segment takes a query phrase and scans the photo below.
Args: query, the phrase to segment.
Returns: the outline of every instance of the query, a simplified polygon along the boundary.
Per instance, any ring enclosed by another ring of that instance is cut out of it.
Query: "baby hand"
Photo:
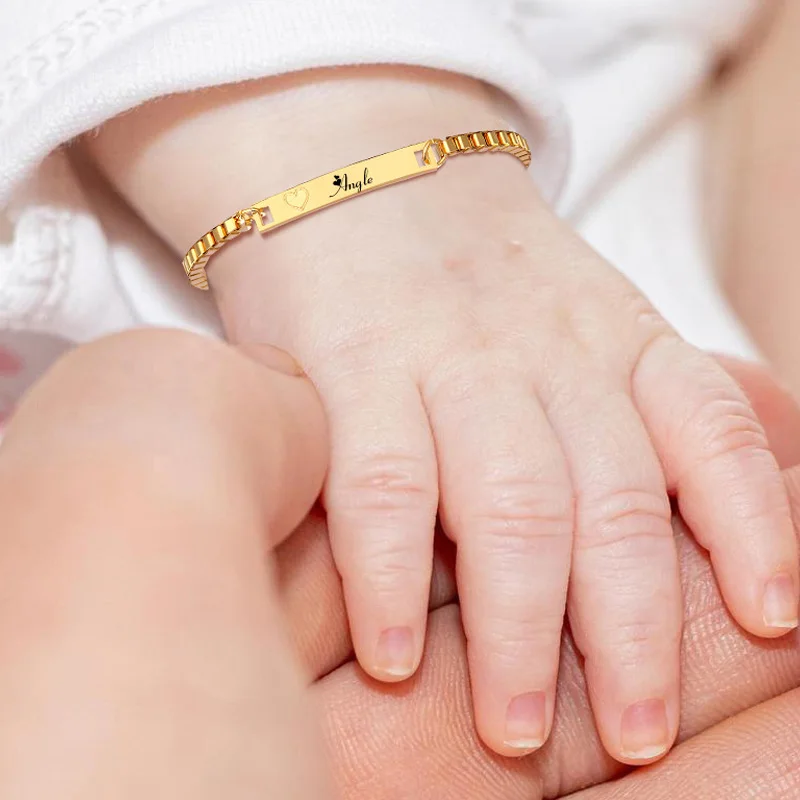
[[[409,678],[419,663],[424,643],[433,533],[438,509],[443,531],[457,543],[459,591],[468,649],[477,726],[485,743],[503,755],[523,754],[545,743],[553,716],[560,641],[565,610],[585,662],[594,711],[607,751],[624,762],[641,763],[661,756],[673,742],[679,724],[679,657],[682,623],[680,573],[670,523],[672,494],[712,560],[729,609],[741,625],[758,636],[776,636],[797,625],[797,553],[781,476],[753,410],[736,384],[714,360],[681,340],[638,292],[535,199],[524,171],[510,158],[484,156],[443,169],[435,181],[409,184],[308,221],[316,230],[286,230],[295,251],[305,247],[303,262],[269,269],[271,290],[288,302],[269,307],[267,339],[297,354],[319,388],[330,417],[333,456],[324,496],[336,561],[342,575],[356,653],[364,670],[381,681]],[[432,207],[436,215],[403,211]]]
[[[796,544],[782,480],[760,424],[739,387],[714,360],[681,340],[632,286],[546,209],[522,165],[508,156],[482,155],[453,161],[437,174],[356,199],[262,237],[250,233],[217,255],[208,275],[232,340],[269,342],[295,354],[316,383],[330,417],[332,460],[324,496],[336,561],[342,576],[356,654],[365,671],[379,680],[398,681],[413,675],[423,652],[435,519],[457,544],[459,588],[478,732],[497,753],[518,756],[543,745],[552,726],[560,642],[565,611],[582,654],[598,729],[611,756],[634,765],[656,759],[671,746],[679,723],[680,578],[670,522],[670,495],[709,552],[729,610],[755,636],[778,636],[797,625],[798,585]],[[200,217],[211,223],[247,201],[332,168],[330,147],[354,160],[437,133],[436,118],[448,119],[447,131],[501,126],[480,90],[378,77],[344,78],[285,97],[247,89],[220,108],[212,96],[170,125],[148,125],[148,114],[165,113],[166,102],[120,122],[119,154],[127,169],[104,157],[107,169],[155,222],[181,208],[170,235],[182,244],[193,240]],[[205,157],[213,131],[221,142],[234,129],[245,143],[281,113],[301,121],[305,134],[302,164],[262,153],[262,169]],[[204,164],[204,192],[191,192],[199,160]],[[357,153],[350,146],[354,130],[363,138]]]

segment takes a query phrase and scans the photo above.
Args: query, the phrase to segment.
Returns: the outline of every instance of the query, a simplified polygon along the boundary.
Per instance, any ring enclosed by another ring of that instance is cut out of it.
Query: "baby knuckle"
[[[415,538],[404,536],[402,530],[394,529],[383,530],[371,528],[364,535],[359,537],[353,545],[345,550],[334,549],[338,570],[344,582],[365,586],[371,591],[379,595],[403,591],[417,591],[427,595],[431,572],[423,567],[430,562],[430,555],[418,549],[419,542]]]
[[[623,301],[622,305],[629,317],[637,328],[652,337],[657,337],[664,334],[673,335],[673,330],[659,312],[654,307],[647,297],[631,286],[623,295]]]
[[[474,316],[458,326],[458,350],[467,356],[476,357],[486,356],[490,359],[494,359],[496,355],[509,348],[509,343],[512,338],[508,331],[474,317]]]
[[[498,386],[512,386],[518,383],[518,376],[528,374],[529,356],[523,346],[497,347],[482,353],[464,348],[463,343],[453,352],[437,360],[431,365],[424,383],[423,392],[428,406],[445,411],[451,416],[469,413],[474,406],[484,404],[487,398],[497,397]]]
[[[670,649],[677,650],[680,639],[680,631],[672,631],[659,620],[636,619],[615,625],[609,632],[605,642],[608,657],[621,666],[637,668],[653,662],[656,656],[662,663],[664,653]]]
[[[637,552],[644,548],[662,548],[665,542],[671,543],[674,536],[671,525],[672,511],[666,492],[662,493],[636,489],[623,489],[615,491],[593,501],[579,512],[579,536],[575,547],[584,551],[599,548],[613,548],[615,552],[621,555],[625,549],[633,548]]]
[[[362,460],[343,477],[331,485],[329,492],[331,502],[341,509],[382,512],[433,506],[438,502],[435,477],[423,458],[409,454],[395,453],[376,455]]]
[[[574,523],[574,499],[570,486],[531,480],[506,480],[485,484],[486,491],[480,503],[476,504],[471,511],[474,526],[485,538],[496,541],[495,545],[511,553],[521,550],[529,550],[531,539],[554,538],[558,539],[571,535]]]
[[[392,332],[373,325],[369,325],[357,332],[348,331],[336,337],[330,337],[325,343],[315,342],[308,349],[317,354],[308,363],[309,372],[319,376],[323,380],[341,382],[345,381],[352,385],[356,392],[361,391],[361,381],[370,380],[375,374],[375,364],[386,360],[387,353],[395,350],[393,343],[396,339]]]
[[[400,589],[404,590],[412,589],[427,594],[427,582],[429,577],[425,571],[421,569],[417,559],[398,540],[395,547],[389,545],[371,553],[359,564],[358,577],[366,582],[372,592],[378,596],[395,593]]]
[[[530,607],[526,605],[521,611],[527,616],[522,617],[520,612],[512,617],[494,615],[487,618],[485,625],[485,636],[476,641],[474,635],[470,637],[470,641],[489,653],[502,664],[509,666],[519,665],[521,660],[526,663],[532,657],[540,657],[544,653],[556,655],[564,622],[563,608],[559,614],[547,615],[532,613]]]
[[[563,297],[540,313],[544,323],[544,327],[553,341],[568,341],[577,343],[591,348],[593,330],[586,330],[581,323],[581,320],[592,320],[596,319],[595,309],[588,313],[584,313],[578,306],[582,303],[577,298],[572,302]]]
[[[648,320],[644,311],[637,319],[637,326],[640,330],[640,344],[630,363],[630,369],[631,383],[636,384],[639,380],[641,375],[650,363],[658,361],[660,355],[665,348],[670,348],[681,341],[664,320]],[[641,331],[644,331],[645,335],[641,337]],[[652,312],[658,317],[657,312]]]
[[[655,621],[638,619],[618,624],[609,639],[609,643],[615,644],[615,649],[621,646],[627,646],[633,649],[640,649],[652,646],[653,643],[662,639],[664,632],[661,625]]]
[[[701,403],[688,422],[687,429],[694,438],[700,441],[700,459],[707,462],[725,456],[768,450],[768,444],[765,432],[747,401],[741,398],[722,395],[707,399]]]
[[[579,296],[562,297],[560,302],[545,310],[539,312],[541,336],[539,341],[544,343],[546,352],[558,353],[559,357],[553,360],[554,364],[584,363],[589,364],[598,362],[603,363],[615,349],[612,345],[616,340],[616,332],[611,329],[614,322],[607,313],[607,308],[597,302],[597,295],[588,294]],[[537,351],[542,352],[541,345]]]

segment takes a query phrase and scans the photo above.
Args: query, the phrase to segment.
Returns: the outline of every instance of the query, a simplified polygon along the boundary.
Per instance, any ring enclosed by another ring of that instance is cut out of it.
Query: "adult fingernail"
[[[665,702],[661,699],[650,699],[630,705],[623,713],[621,728],[621,751],[624,758],[635,760],[651,760],[662,755],[668,750],[670,739]]]
[[[408,627],[399,627],[384,630],[379,638],[376,652],[375,667],[376,672],[390,678],[403,679],[411,676],[415,668],[415,652],[413,631]]]
[[[546,735],[546,692],[538,691],[520,695],[512,699],[507,709],[505,742],[506,746],[523,751],[530,751],[540,748],[544,743]]]
[[[793,579],[790,575],[784,573],[774,577],[766,584],[763,601],[763,613],[764,623],[769,627],[788,630],[798,627],[798,602]]]
[[[258,343],[245,343],[237,345],[237,349],[244,354],[268,368],[290,376],[305,377],[306,374],[298,362],[287,352],[271,345]]]

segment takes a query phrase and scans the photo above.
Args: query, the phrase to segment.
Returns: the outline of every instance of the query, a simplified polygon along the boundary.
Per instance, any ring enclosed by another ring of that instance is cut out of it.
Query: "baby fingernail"
[[[765,624],[770,627],[789,630],[798,627],[798,602],[792,577],[787,574],[779,574],[771,579],[766,586],[763,601],[763,616]]]
[[[621,751],[623,757],[634,760],[650,760],[662,755],[669,749],[670,737],[665,702],[660,699],[650,699],[633,704],[626,709],[622,717],[621,732]]]
[[[505,742],[506,746],[519,750],[528,751],[538,749],[544,744],[546,733],[546,692],[538,691],[517,696],[511,700],[507,710]]]
[[[414,672],[415,662],[415,652],[413,631],[408,627],[398,627],[384,630],[379,638],[377,648],[375,663],[375,671],[391,678],[407,678]]]

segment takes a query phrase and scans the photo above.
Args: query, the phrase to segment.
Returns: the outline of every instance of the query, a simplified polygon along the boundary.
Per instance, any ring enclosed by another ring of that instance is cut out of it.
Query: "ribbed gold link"
[[[358,194],[439,169],[449,157],[474,153],[500,152],[512,155],[522,162],[526,168],[530,166],[532,157],[527,140],[521,135],[512,131],[479,131],[449,136],[443,139],[432,139],[427,142],[370,159],[305,184],[241,210],[218,225],[193,244],[182,261],[183,268],[192,285],[200,290],[209,290],[206,266],[212,255],[225,245],[256,225],[260,231],[264,232],[356,194],[353,190],[356,185],[351,180],[358,180]],[[400,162],[405,166],[395,175],[384,175],[378,182],[370,176],[371,166],[380,162],[383,166],[389,164],[396,170]],[[323,178],[333,178],[336,182],[327,185],[323,200],[311,201],[310,187]],[[274,203],[282,205],[283,218],[266,222],[263,213]],[[407,167],[409,160],[403,160],[406,150],[421,158],[422,166]],[[332,194],[328,195],[332,187],[340,187]],[[441,153],[441,160],[437,160],[437,148]],[[338,196],[344,187],[344,196]]]
[[[469,135],[470,143],[471,141],[472,146],[478,150],[486,149],[487,145],[485,135],[483,132],[477,132]]]
[[[449,137],[442,141],[442,149],[446,156],[450,156],[480,152],[505,152],[519,159],[526,167],[530,167],[531,157],[527,141],[524,137],[517,133],[508,131],[486,131]]]

